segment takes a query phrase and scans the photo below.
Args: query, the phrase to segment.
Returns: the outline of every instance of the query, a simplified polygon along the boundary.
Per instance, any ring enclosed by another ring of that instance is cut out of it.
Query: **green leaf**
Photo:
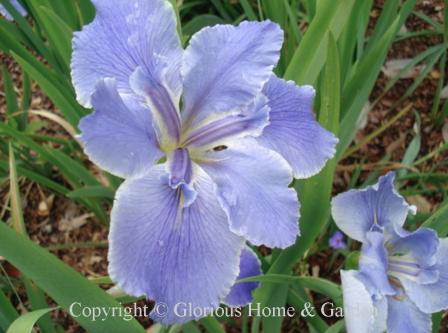
[[[70,190],[56,182],[55,182],[48,178],[40,174],[26,168],[19,166],[16,167],[18,176],[23,176],[45,187],[61,194],[66,195]],[[0,169],[6,172],[9,170],[9,166],[7,162],[0,160]]]
[[[445,200],[441,205],[439,209],[433,214],[423,223],[422,227],[426,227],[431,228],[438,232],[439,236],[442,237],[446,237],[448,234],[448,200]]]
[[[345,151],[350,144],[356,131],[356,125],[362,109],[367,100],[379,74],[389,49],[398,31],[410,13],[414,5],[416,0],[407,0],[398,14],[391,15],[388,13],[381,14],[386,16],[396,18],[393,22],[387,25],[386,30],[382,27],[376,29],[378,36],[378,41],[374,44],[369,43],[370,47],[365,51],[363,56],[352,68],[350,75],[348,75],[343,91],[342,108],[342,117],[339,136],[340,142],[338,146],[337,157],[338,161],[342,157]],[[385,19],[384,21],[390,22]]]
[[[16,319],[11,325],[8,329],[6,333],[31,333],[36,322],[42,317],[48,313],[58,308],[49,308],[47,309],[42,309],[30,312],[23,315]]]
[[[26,37],[14,23],[6,20],[0,20],[0,26],[2,30],[6,31],[9,35],[14,36],[15,40],[19,43],[25,44],[28,47],[32,48],[32,45],[31,45]],[[1,38],[0,41],[0,47],[4,49],[4,44],[2,44],[3,40]]]
[[[59,56],[62,61],[61,65],[68,70],[70,66],[70,62],[71,56],[72,46],[71,42],[72,38],[72,31],[70,27],[58,16],[50,9],[45,7],[40,7],[40,12],[42,19],[41,21],[46,31],[46,35],[56,50]]]
[[[35,142],[27,136],[15,130],[6,124],[0,122],[0,132],[3,132],[12,137],[18,142],[39,154],[40,157],[58,168],[60,172],[64,175],[74,188],[79,188],[83,186],[83,181],[86,185],[93,186],[101,185],[92,174],[80,163],[58,150],[50,147],[46,148]],[[107,223],[107,218],[105,212],[97,201],[83,199],[82,202],[93,211],[96,215],[103,223]]]
[[[61,87],[56,85],[48,79],[47,75],[43,73],[31,63],[14,52],[11,52],[14,58],[22,67],[39,85],[42,89],[54,103],[61,111],[72,126],[77,127],[79,121],[82,115],[79,111],[78,113],[79,108],[76,103],[75,99],[68,100],[66,96],[61,92]]]
[[[222,2],[222,0],[210,0],[214,7],[215,7],[219,14],[225,21],[230,22],[232,21],[232,18],[226,9]]]
[[[285,25],[287,16],[286,9],[283,2],[278,0],[262,0],[262,6],[266,14],[266,17],[282,26],[283,28]]]
[[[0,310],[1,308],[0,315],[0,331],[6,331],[6,330],[16,318],[20,317],[19,316],[16,310],[13,306],[10,301],[6,296],[0,288]]]
[[[15,232],[4,223],[0,223],[0,256],[2,256],[18,269],[25,275],[32,280],[64,309],[68,312],[71,305],[75,302],[81,303],[83,307],[93,307],[118,308],[122,306],[105,292],[93,284],[88,281],[77,272],[43,249],[29,240]],[[136,320],[126,320],[121,311],[116,311],[117,316],[110,316],[104,321],[99,320],[93,321],[83,316],[73,318],[88,331],[99,333],[121,332],[132,333],[144,333],[145,331]]]
[[[341,64],[342,82],[344,82],[349,69],[352,64],[355,52],[355,48],[357,47],[357,56],[358,58],[361,54],[360,50],[364,49],[365,34],[368,23],[370,19],[370,15],[373,3],[373,0],[367,0],[363,1],[356,1],[349,19],[341,35],[339,43],[341,54]],[[357,32],[358,38],[355,38],[354,32]]]
[[[276,289],[276,293],[272,295],[269,301],[269,305],[271,308],[284,307],[286,303],[288,295],[289,289],[288,285],[284,284],[280,284]],[[263,332],[267,332],[272,333],[276,332],[280,333],[281,331],[282,323],[284,318],[280,316],[262,316],[262,322]]]
[[[359,265],[360,252],[358,251],[353,251],[348,254],[345,261],[345,268],[348,270],[357,270]]]
[[[337,305],[341,305],[341,300],[342,294],[339,286],[332,282],[325,279],[313,277],[302,277],[294,276],[283,274],[268,274],[248,278],[237,281],[237,283],[252,282],[250,281],[267,282],[281,284],[285,285],[292,284],[299,284],[302,288],[306,288],[331,298],[335,301]]]
[[[48,308],[49,304],[47,302],[44,292],[37,287],[31,280],[24,276],[22,276],[22,280],[24,284],[28,299],[31,309],[35,311]],[[55,325],[52,320],[49,314],[44,314],[38,321],[38,325],[42,333],[56,333]]]
[[[19,130],[24,131],[26,130],[28,121],[28,113],[31,103],[32,96],[31,87],[31,81],[28,74],[24,71],[22,74],[22,92],[21,109],[23,113],[22,114],[19,120]]]
[[[340,333],[343,329],[345,326],[344,320],[340,320],[326,330],[325,333]]]
[[[307,294],[303,291],[299,294],[298,290],[290,289],[287,300],[289,305],[290,304],[295,308],[297,313],[300,313],[305,307],[307,303],[311,302]],[[304,318],[310,326],[311,325],[314,330],[318,332],[324,332],[329,326],[322,320],[320,316],[308,316]],[[310,332],[314,332],[311,329]]]
[[[90,0],[79,0],[78,2],[79,6],[79,10],[81,15],[80,20],[81,26],[85,25],[89,23],[94,19],[95,15],[95,8]]]
[[[11,143],[9,143],[9,156],[10,182],[11,204],[12,226],[17,232],[23,235],[27,235],[26,227],[24,222],[19,189],[18,182],[15,158]],[[22,278],[29,301],[33,309],[39,309],[48,307],[43,293],[30,281],[24,276]],[[46,317],[41,320],[40,326],[42,331],[46,333],[50,333],[54,332],[54,326],[49,317]]]
[[[202,324],[205,328],[207,332],[212,333],[225,333],[224,329],[216,318],[211,316],[209,316],[199,320],[200,324]]]
[[[88,187],[81,188],[71,192],[67,194],[67,197],[72,198],[84,198],[82,197],[89,198],[104,198],[113,199],[115,194],[114,195],[114,191],[109,188],[102,186],[86,186]]]
[[[18,110],[17,96],[14,90],[14,85],[12,81],[11,76],[8,70],[4,64],[1,69],[2,69],[3,82],[5,94],[6,102],[6,108],[8,116],[8,118],[13,116]]]
[[[255,21],[257,20],[257,16],[254,11],[249,1],[247,0],[239,0],[240,3],[243,8],[245,14],[248,19],[251,20]]]
[[[343,109],[347,111],[341,121],[340,131],[339,135],[340,141],[337,154],[337,160],[341,157],[345,150],[349,145],[356,131],[356,125],[361,111],[372,89],[391,44],[399,26],[399,18],[397,18],[386,33],[382,37],[372,50],[364,57],[356,68],[356,72],[347,85],[343,94],[345,98],[343,102]]]
[[[182,331],[185,333],[201,333],[201,331],[197,328],[193,322],[188,322],[182,326]]]
[[[80,28],[79,22],[78,11],[76,5],[76,1],[56,1],[50,0],[50,3],[53,8],[54,12],[58,14],[61,19],[62,20],[67,23],[71,30],[79,30]]]
[[[306,32],[287,69],[285,75],[285,79],[289,80],[293,80],[298,84],[314,84],[323,67],[324,67],[327,55],[327,49],[328,45],[326,37],[331,30],[336,40],[338,38],[348,20],[354,0],[343,0],[339,1],[322,1],[317,13]]]
[[[196,16],[190,21],[183,26],[183,31],[185,35],[190,36],[202,29],[202,28],[218,24],[224,24],[225,22],[223,19],[217,16],[209,14],[205,14],[201,15]]]
[[[58,65],[55,59],[48,49],[38,33],[36,33],[26,19],[20,15],[13,5],[7,0],[0,0],[0,2],[5,8],[12,16],[20,29],[29,40],[34,47],[36,51],[40,53],[49,63],[56,67]]]
[[[438,333],[440,332],[440,328],[442,321],[443,316],[443,312],[438,312],[440,313],[436,313],[432,314],[432,333]]]
[[[16,165],[14,153],[11,141],[9,144],[9,158],[10,178],[11,212],[13,228],[18,232],[22,234],[26,234],[26,230],[23,218],[22,206],[17,175]]]

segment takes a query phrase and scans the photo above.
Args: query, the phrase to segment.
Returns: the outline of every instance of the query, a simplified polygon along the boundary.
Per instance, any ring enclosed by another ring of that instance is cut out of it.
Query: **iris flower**
[[[341,271],[346,324],[348,333],[377,333],[386,331],[390,333],[402,333],[406,332],[423,333],[431,333],[431,314],[448,308],[448,238],[440,239],[432,229],[420,228],[412,232],[402,229],[409,212],[415,214],[416,208],[407,204],[405,200],[393,189],[394,174],[390,173],[380,178],[378,183],[363,190],[352,190],[334,197],[332,204],[332,215],[339,228],[350,237],[362,243],[359,270]]]
[[[339,231],[337,231],[330,237],[329,242],[329,246],[334,249],[346,249],[347,247],[347,245],[344,240],[344,235]]]
[[[80,139],[89,158],[103,169],[126,179],[117,192],[111,216],[111,228],[109,236],[109,272],[112,279],[130,295],[143,295],[167,306],[168,312],[160,321],[167,323],[187,321],[195,317],[177,318],[174,308],[180,301],[195,307],[217,308],[221,302],[238,303],[247,302],[247,289],[254,284],[232,288],[240,272],[246,274],[259,270],[256,258],[244,251],[247,241],[253,244],[284,248],[294,243],[298,233],[299,204],[295,190],[288,187],[294,177],[303,178],[316,174],[335,153],[336,138],[316,123],[312,112],[313,88],[283,81],[273,74],[283,40],[283,31],[273,22],[242,22],[239,26],[219,25],[205,28],[191,37],[188,47],[184,51],[177,33],[175,13],[167,0],[94,0],[97,18],[74,37],[72,67],[72,77],[79,103],[96,111],[80,121]]]
[[[18,11],[20,15],[25,16],[27,13],[25,9],[23,7],[18,0],[10,0],[11,5]],[[13,19],[12,15],[10,14],[2,4],[0,4],[0,14],[5,17],[8,21],[12,21]]]

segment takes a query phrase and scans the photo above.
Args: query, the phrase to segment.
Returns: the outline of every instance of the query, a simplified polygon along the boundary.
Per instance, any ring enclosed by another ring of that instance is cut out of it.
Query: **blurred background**
[[[298,309],[309,300],[317,306],[331,299],[340,304],[339,269],[356,267],[359,246],[340,236],[328,213],[330,196],[348,189],[373,184],[385,171],[396,170],[398,187],[407,200],[418,207],[418,214],[406,223],[409,230],[421,225],[433,227],[442,237],[448,234],[448,117],[447,50],[448,40],[448,1],[438,0],[184,0],[172,1],[179,14],[183,40],[186,45],[192,34],[209,25],[268,19],[278,22],[285,32],[285,40],[276,74],[299,84],[313,84],[317,90],[315,113],[321,124],[338,135],[340,141],[336,158],[329,163],[322,173],[308,181],[294,182],[302,202],[302,240],[290,252],[258,248],[266,272],[278,258],[284,273],[304,277],[293,286],[288,283],[263,286],[255,299],[271,304],[290,304]],[[255,320],[244,315],[238,318],[209,318],[182,326],[163,327],[145,318],[137,318],[144,329],[135,322],[118,329],[115,322],[93,324],[74,320],[64,310],[77,295],[84,295],[86,302],[129,302],[135,300],[101,291],[112,287],[107,275],[107,241],[109,214],[115,191],[122,180],[104,172],[88,161],[75,137],[79,119],[92,111],[83,108],[76,101],[70,75],[71,35],[94,19],[95,11],[89,0],[21,0],[25,16],[8,0],[0,1],[11,17],[0,16],[0,218],[2,227],[7,224],[26,237],[0,236],[0,332],[6,332],[13,321],[28,312],[36,315],[24,319],[37,332],[180,332],[257,332],[260,323],[266,332],[344,332],[343,322],[338,318],[282,318],[274,320]],[[448,320],[441,313],[434,315],[434,332],[448,332]],[[275,291],[276,299],[268,295],[267,288]]]

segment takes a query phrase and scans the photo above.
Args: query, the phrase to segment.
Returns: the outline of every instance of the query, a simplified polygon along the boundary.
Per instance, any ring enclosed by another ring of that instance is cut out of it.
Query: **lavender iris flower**
[[[111,218],[109,258],[109,272],[112,279],[130,295],[143,295],[167,306],[168,312],[164,318],[157,318],[164,323],[182,322],[193,319],[195,315],[179,318],[174,310],[176,304],[183,302],[195,307],[216,308],[222,301],[232,306],[250,302],[250,292],[257,284],[249,283],[233,286],[238,276],[257,275],[260,271],[256,257],[245,249],[246,243],[284,248],[294,243],[298,233],[299,203],[295,191],[287,187],[294,177],[305,178],[317,173],[334,153],[337,139],[316,122],[312,114],[313,88],[308,86],[299,87],[276,77],[272,71],[278,60],[284,36],[279,26],[271,22],[243,22],[239,26],[221,25],[204,28],[192,37],[188,47],[183,51],[177,34],[175,14],[170,4],[163,0],[94,0],[97,13],[95,20],[75,35],[72,65],[72,76],[78,99],[86,107],[94,106],[95,112],[80,121],[81,140],[90,159],[107,171],[126,179],[117,192]]]
[[[11,5],[13,5],[15,9],[19,12],[20,15],[25,16],[27,13],[25,9],[23,7],[18,0],[10,0]],[[13,19],[12,15],[10,14],[2,4],[0,4],[0,14],[6,18],[7,20],[12,21]]]
[[[334,249],[345,249],[347,248],[347,244],[345,243],[343,234],[339,231],[337,231],[330,237],[329,242],[329,246]]]
[[[406,332],[431,333],[431,314],[448,308],[448,238],[440,239],[432,229],[420,228],[412,233],[402,228],[409,211],[415,214],[416,208],[407,204],[405,200],[395,190],[393,185],[394,174],[390,173],[380,179],[378,183],[363,190],[352,190],[334,197],[332,204],[332,215],[339,228],[350,237],[363,243],[358,271],[341,271],[346,324],[348,333],[377,333],[386,331],[390,333],[401,333]]]

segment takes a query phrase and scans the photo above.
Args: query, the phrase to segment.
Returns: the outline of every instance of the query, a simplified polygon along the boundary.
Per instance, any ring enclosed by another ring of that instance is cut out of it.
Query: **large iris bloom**
[[[25,9],[23,7],[18,0],[10,0],[11,5],[13,5],[15,9],[19,12],[20,15],[25,16],[27,13]],[[13,19],[12,15],[10,14],[2,4],[0,4],[0,14],[6,18],[7,20],[12,21]]]
[[[162,0],[94,0],[97,14],[93,22],[75,35],[72,65],[72,75],[79,102],[96,110],[80,122],[81,140],[90,159],[106,170],[126,179],[117,192],[111,219],[109,265],[110,276],[123,290],[132,295],[144,295],[168,306],[168,314],[160,321],[167,323],[187,321],[195,317],[178,318],[173,310],[176,304],[183,302],[195,307],[216,308],[222,302],[232,305],[246,304],[250,299],[249,289],[256,287],[256,283],[233,286],[238,276],[257,275],[260,271],[256,257],[245,249],[245,242],[283,248],[293,244],[298,234],[299,203],[295,191],[288,187],[293,177],[304,178],[317,173],[334,153],[336,138],[318,125],[312,114],[313,89],[309,86],[300,87],[275,77],[272,71],[278,60],[283,38],[282,30],[272,22],[243,22],[239,26],[221,25],[204,28],[192,37],[187,48],[183,51],[176,30],[175,14],[170,4]]]
[[[402,333],[406,332],[423,333],[431,333],[431,314],[448,308],[448,238],[440,239],[432,229],[420,228],[412,233],[402,228],[409,212],[415,213],[415,207],[410,205],[393,189],[394,174],[390,173],[380,179],[378,183],[363,190],[352,190],[334,197],[332,204],[332,215],[339,228],[352,238],[362,242],[359,271],[341,271],[346,324],[348,333],[378,333],[386,331],[390,333]]]

